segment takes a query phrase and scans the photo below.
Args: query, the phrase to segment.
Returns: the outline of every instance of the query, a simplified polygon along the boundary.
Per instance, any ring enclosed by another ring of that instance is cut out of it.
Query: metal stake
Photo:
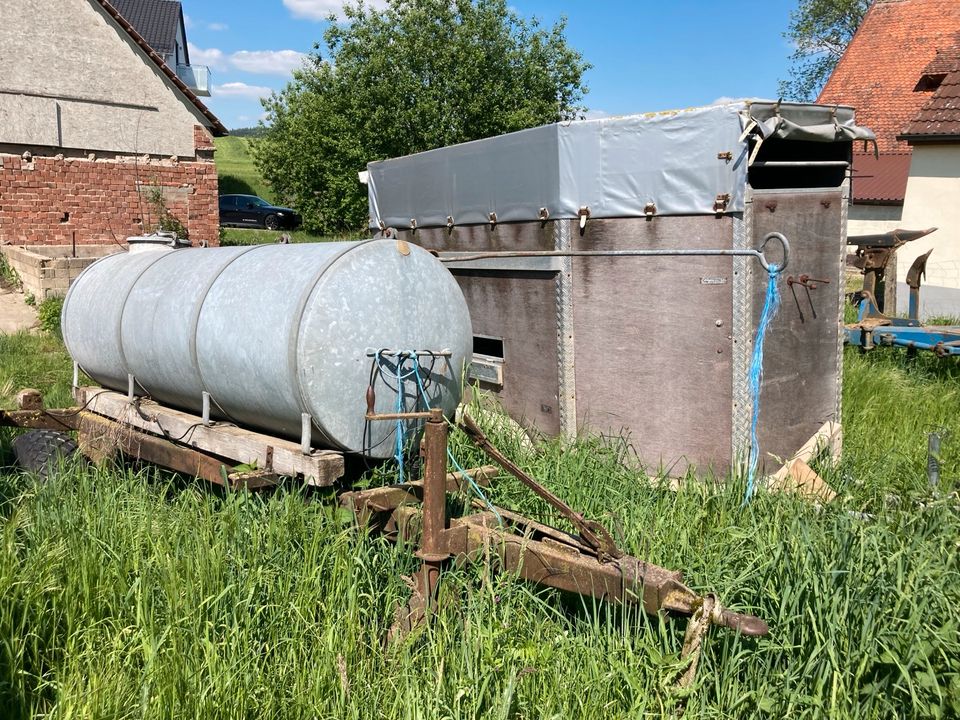
[[[311,415],[307,413],[302,413],[301,418],[301,454],[309,456],[311,454],[312,438],[312,424],[313,424]]]
[[[423,451],[425,456],[421,547],[416,554],[423,562],[416,579],[416,590],[428,608],[435,594],[442,563],[450,556],[444,549],[442,534],[446,528],[446,459],[448,432],[441,408],[431,409],[431,417],[425,424]]]
[[[210,401],[211,395],[206,391],[202,391],[202,421],[204,426],[210,426]]]
[[[938,487],[940,480],[940,462],[941,444],[942,438],[940,432],[932,432],[928,434],[928,451],[927,466],[928,482],[931,487]]]

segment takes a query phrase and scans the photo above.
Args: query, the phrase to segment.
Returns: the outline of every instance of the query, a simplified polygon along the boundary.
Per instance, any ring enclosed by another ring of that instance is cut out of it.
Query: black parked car
[[[274,206],[259,197],[251,195],[230,194],[220,196],[219,203],[220,225],[225,226],[250,227],[262,227],[270,230],[289,229],[293,230],[300,226],[302,221],[300,214],[289,208]]]

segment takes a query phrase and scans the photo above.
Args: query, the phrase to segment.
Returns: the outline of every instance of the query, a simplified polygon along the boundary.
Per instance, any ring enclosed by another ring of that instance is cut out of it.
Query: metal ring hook
[[[776,273],[778,274],[784,271],[788,264],[790,247],[789,242],[783,234],[778,232],[770,232],[765,237],[760,247],[757,251],[757,258],[763,268],[769,273],[771,266],[768,262],[764,254],[764,250],[771,239],[775,239],[779,241],[782,247],[783,259],[782,263],[776,266]]]

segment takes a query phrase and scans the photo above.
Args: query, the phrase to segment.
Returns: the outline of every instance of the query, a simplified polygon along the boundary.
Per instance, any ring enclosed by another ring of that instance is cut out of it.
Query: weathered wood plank
[[[729,257],[579,258],[573,265],[573,289],[578,427],[616,436],[624,434],[648,470],[665,469],[670,476],[683,476],[692,464],[704,475],[711,469],[722,477],[731,466],[733,334],[733,263]],[[683,217],[634,218],[590,220],[582,236],[574,231],[574,250],[685,249],[733,248],[733,221],[730,217],[693,216]]]
[[[84,410],[81,414],[78,431],[80,451],[95,463],[112,462],[119,450],[127,455],[173,471],[187,474],[222,485],[222,461],[197,450],[187,448],[148,433],[136,431],[109,418]]]
[[[342,453],[329,450],[315,450],[309,455],[302,454],[298,443],[222,423],[204,426],[200,417],[160,405],[141,397],[134,406],[122,394],[96,387],[81,387],[76,390],[76,400],[81,407],[135,428],[216,455],[233,460],[238,464],[255,464],[258,469],[272,469],[275,474],[283,476],[302,476],[309,485],[329,486],[344,474],[344,458]]]
[[[839,422],[842,361],[842,303],[845,245],[841,212],[843,204],[841,189],[799,192],[789,194],[757,190],[753,196],[753,245],[757,247],[768,232],[779,231],[788,237],[790,244],[788,275],[806,274],[813,278],[829,280],[830,284],[816,283],[817,288],[809,291],[802,286],[787,286],[785,277],[780,277],[781,307],[771,324],[766,338],[758,431],[760,450],[760,470],[767,475],[779,467],[781,458],[790,458],[826,421]],[[767,275],[754,268],[752,283],[754,328],[762,311],[767,284]]]

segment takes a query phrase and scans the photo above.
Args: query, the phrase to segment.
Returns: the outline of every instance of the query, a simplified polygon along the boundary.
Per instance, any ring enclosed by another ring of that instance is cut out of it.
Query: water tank
[[[455,279],[435,257],[418,246],[389,239],[371,241],[213,248],[158,249],[110,255],[89,266],[73,283],[64,302],[62,325],[66,348],[85,373],[105,387],[126,393],[129,374],[135,378],[135,391],[168,405],[200,413],[205,392],[210,394],[213,414],[237,424],[300,440],[302,414],[312,417],[314,444],[383,459],[394,453],[395,422],[365,422],[367,387],[374,378],[377,412],[396,412],[399,387],[404,410],[416,408],[419,390],[410,360],[400,368],[403,377],[398,386],[395,358],[384,356],[379,368],[371,352],[378,349],[448,351],[450,356],[421,359],[424,390],[431,405],[452,413],[460,399],[462,372],[472,353],[472,329],[467,305]]]

